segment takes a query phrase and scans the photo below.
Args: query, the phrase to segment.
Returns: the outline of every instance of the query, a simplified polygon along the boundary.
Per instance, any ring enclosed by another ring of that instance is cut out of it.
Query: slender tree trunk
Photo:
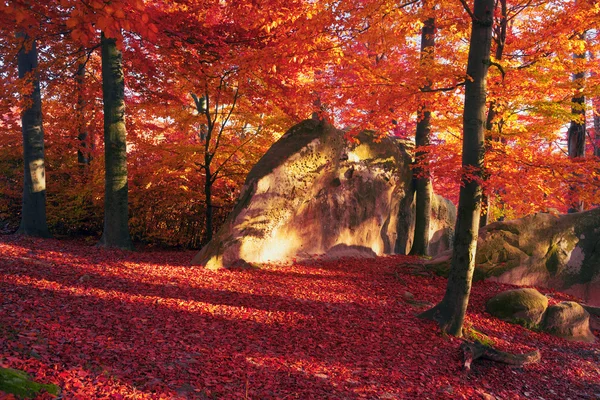
[[[203,112],[207,120],[204,159],[205,181],[205,245],[212,239],[213,233],[213,215],[212,192],[212,186],[214,182],[213,175],[211,169],[211,165],[214,157],[214,153],[211,153],[211,142],[213,135],[215,132],[215,124],[217,116],[217,108],[215,108],[215,119],[211,119],[209,104],[209,97],[207,90],[204,97],[205,101],[205,105],[204,109],[197,104],[198,113]],[[216,151],[218,145],[216,143],[214,151]]]
[[[496,41],[495,59],[499,62],[502,58],[507,34],[507,7],[506,0],[500,0],[501,10],[501,18],[499,26],[497,28],[495,41]],[[488,108],[486,123],[486,143],[491,143],[495,138],[493,131],[494,125],[494,120],[497,114],[495,109],[496,105],[495,101],[491,101]],[[489,194],[483,193],[482,202],[483,206],[480,218],[480,227],[486,226],[489,222],[490,200]]]
[[[91,160],[91,148],[89,134],[86,128],[85,111],[85,97],[84,93],[85,81],[86,66],[84,61],[80,61],[78,65],[76,76],[77,104],[77,125],[79,146],[77,152],[78,160],[78,164],[82,167],[90,164]]]
[[[38,63],[36,41],[30,41],[26,34],[18,33],[17,37],[22,39],[23,43],[18,55],[18,74],[20,79],[26,79],[32,86],[32,91],[26,98],[27,107],[21,114],[22,124],[24,167],[24,179],[22,212],[20,226],[17,233],[33,236],[46,237],[50,236],[47,225],[46,216],[46,187],[44,141],[44,135],[42,123],[41,94],[37,70]]]
[[[593,100],[594,118],[593,116],[594,136],[595,141],[594,148],[594,154],[596,157],[600,157],[600,97],[595,97]]]
[[[429,164],[427,151],[419,149],[430,144],[430,127],[431,113],[426,105],[422,105],[420,111],[422,115],[417,124],[415,139],[417,149],[416,156],[416,161],[418,166],[415,171],[418,176],[415,180],[416,197],[415,216],[415,228],[413,244],[410,253],[414,255],[427,255],[428,253],[431,213],[431,204],[433,192],[431,180],[429,176]],[[421,65],[425,67],[433,61],[435,44],[435,18],[427,18],[422,29],[421,44]],[[430,89],[431,85],[430,82],[423,90]]]
[[[202,167],[205,173],[204,194],[205,192],[205,234],[203,240],[204,245],[208,243],[212,239],[213,233],[213,215],[214,211],[212,201],[212,187],[216,174],[213,176],[211,166],[214,155],[210,150],[212,137],[215,129],[215,121],[211,117],[209,106],[209,96],[207,90],[202,98],[198,98],[193,92],[191,95],[194,100],[198,114],[205,116],[207,122],[200,135],[200,140],[204,142],[204,163]]]
[[[116,48],[116,39],[106,38],[102,33],[101,42],[102,66],[102,79],[104,110],[105,179],[104,231],[99,244],[103,246],[129,249],[133,248],[128,226],[128,198],[127,163],[124,88],[124,78],[121,52]]]
[[[462,336],[462,328],[469,298],[474,268],[481,204],[481,180],[484,152],[485,111],[486,99],[486,80],[488,72],[493,20],[494,0],[475,0],[467,70],[468,78],[465,88],[465,99],[463,119],[463,146],[462,163],[464,171],[472,176],[463,176],[460,192],[453,254],[446,292],[441,302],[420,316],[432,319],[438,322],[442,330],[451,335]]]
[[[205,237],[205,243],[209,243],[212,238],[213,234],[213,216],[212,193],[212,177],[210,165],[210,161],[206,162],[206,156],[205,159],[205,175],[206,177],[204,191],[205,189],[205,228],[206,232]]]
[[[584,120],[571,120],[568,131],[568,154],[570,158],[584,157],[585,153],[585,104],[585,100],[584,96],[579,96],[572,99],[573,106],[571,112]],[[582,72],[574,75],[574,79],[580,81],[584,79],[584,73]]]
[[[586,133],[585,118],[585,96],[581,94],[585,84],[585,71],[578,71],[573,76],[573,80],[576,85],[576,94],[572,99],[572,107],[571,112],[576,117],[571,120],[567,135],[568,145],[568,154],[569,158],[579,158],[585,156],[585,137]],[[583,203],[574,198],[568,212],[571,213],[583,211]],[[585,52],[581,54],[574,54],[573,58],[576,63],[578,59],[585,59]],[[571,191],[572,195],[576,195],[576,188],[571,186]],[[583,39],[583,35],[580,35],[580,39]]]

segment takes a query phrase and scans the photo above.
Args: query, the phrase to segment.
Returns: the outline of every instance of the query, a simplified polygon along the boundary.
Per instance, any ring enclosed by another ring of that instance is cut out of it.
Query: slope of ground
[[[82,242],[33,239],[16,236],[1,236],[0,241],[0,366],[24,370],[38,382],[59,384],[65,399],[372,399],[478,399],[587,399],[600,397],[600,345],[572,343],[491,318],[483,309],[486,299],[510,286],[493,283],[475,283],[466,324],[492,337],[498,348],[522,353],[539,347],[543,356],[540,363],[517,368],[477,360],[468,376],[461,369],[460,340],[442,335],[433,323],[419,319],[414,315],[442,297],[446,281],[411,267],[419,263],[417,259],[399,256],[357,261],[311,262],[293,266],[265,265],[264,269],[245,271],[210,271],[188,265],[194,252],[141,251],[123,252],[96,248]],[[556,302],[570,297],[553,292]]]

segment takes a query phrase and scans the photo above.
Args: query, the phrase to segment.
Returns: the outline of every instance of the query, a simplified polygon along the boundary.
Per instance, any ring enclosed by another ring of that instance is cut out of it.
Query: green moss
[[[488,301],[486,305],[486,311],[492,315],[503,320],[530,328],[537,325],[548,305],[548,299],[535,289],[529,288],[511,290],[500,293]]]
[[[24,398],[34,398],[44,392],[57,396],[61,390],[58,386],[51,384],[41,384],[33,381],[29,375],[24,372],[18,370],[5,368],[0,368],[0,391],[18,396]]]
[[[450,266],[450,260],[448,260],[441,262],[437,263],[425,264],[425,268],[429,271],[430,271],[439,276],[446,278],[448,278],[449,274]]]
[[[534,321],[523,318],[512,318],[507,320],[507,322],[514,324],[520,325],[526,328],[534,331],[538,331],[539,329],[539,323],[534,322]]]
[[[494,340],[488,336],[481,332],[471,327],[465,327],[463,330],[463,334],[464,338],[471,341],[476,342],[488,347],[492,347],[496,344]]]

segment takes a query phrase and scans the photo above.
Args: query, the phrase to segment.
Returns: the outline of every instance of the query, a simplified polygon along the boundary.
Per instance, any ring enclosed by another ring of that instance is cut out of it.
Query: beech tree
[[[219,149],[225,128],[235,108],[238,97],[238,89],[234,89],[232,103],[228,111],[223,116],[223,111],[218,107],[224,107],[219,103],[221,91],[225,91],[225,76],[221,76],[220,83],[218,89],[218,94],[214,106],[214,112],[211,112],[211,98],[207,90],[201,98],[192,93],[198,114],[206,116],[206,124],[201,124],[200,138],[204,145],[204,162],[197,165],[204,170],[205,178],[204,186],[205,202],[205,238],[204,242],[207,243],[212,239],[213,231],[213,200],[212,187],[219,175],[221,165],[214,171],[212,164],[215,154]],[[218,121],[220,117],[223,121]]]
[[[102,129],[99,40],[101,31],[121,44],[128,89],[126,93],[129,154],[129,225],[131,237],[173,245],[198,246],[205,240],[205,190],[204,149],[193,125],[206,121],[190,111],[190,91],[202,96],[208,79],[211,104],[216,104],[216,80],[224,70],[237,69],[229,88],[240,88],[238,102],[224,134],[211,165],[211,175],[226,161],[211,191],[214,231],[225,216],[243,182],[241,178],[278,135],[299,119],[309,116],[315,92],[327,106],[322,112],[335,119],[337,125],[351,128],[347,135],[366,129],[407,138],[414,135],[423,114],[417,111],[424,105],[431,108],[431,144],[428,148],[429,171],[436,192],[457,203],[460,175],[461,113],[468,47],[468,17],[460,1],[451,0],[434,3],[445,11],[436,13],[435,62],[422,64],[418,38],[430,12],[421,2],[367,1],[290,2],[275,0],[259,4],[250,1],[210,2],[62,0],[58,2],[14,0],[0,8],[0,59],[16,60],[15,27],[37,27],[25,31],[45,44],[39,47],[40,80],[48,85],[43,110],[44,132],[51,179],[47,193],[47,225],[58,234],[101,233],[103,226],[104,163],[82,167],[103,145],[98,134]],[[598,42],[580,42],[572,32],[594,34],[600,21],[598,8],[593,0],[532,2],[507,0],[508,21],[504,51],[500,60],[496,28],[492,40],[492,61],[502,64],[506,77],[502,82],[500,70],[490,69],[488,99],[493,105],[488,114],[494,136],[501,129],[502,141],[492,140],[486,152],[485,187],[491,195],[491,216],[513,218],[550,208],[567,212],[572,196],[588,204],[599,204],[596,178],[588,171],[598,171],[597,158],[570,160],[566,155],[563,127],[574,117],[571,108],[578,64],[587,75],[583,94],[587,100],[597,98],[600,63],[586,59],[573,62],[572,54],[582,50],[598,54]],[[23,91],[17,81],[17,68],[5,68],[0,75],[0,218],[16,230],[20,220],[22,177],[21,137],[13,133],[20,128],[20,111],[15,94]],[[234,152],[245,139],[237,134],[248,121],[247,133],[261,126],[261,134],[249,144],[252,150]],[[494,13],[498,26],[502,20],[503,0],[496,0]],[[81,60],[86,64],[84,91],[76,71]],[[232,90],[221,104],[231,105]],[[73,154],[81,149],[79,163]],[[422,92],[431,81],[431,92]]]
[[[21,221],[18,233],[34,236],[50,237],[46,220],[46,177],[45,170],[44,137],[42,122],[42,116],[41,95],[37,69],[38,65],[38,55],[35,39],[30,39],[27,34],[21,32],[16,35],[22,42],[18,55],[18,70],[19,78],[25,80],[31,89],[25,100],[26,107],[21,114],[23,141],[24,175]]]
[[[416,195],[415,218],[415,228],[413,244],[410,253],[414,255],[427,255],[429,241],[429,237],[431,213],[431,202],[433,194],[433,188],[428,168],[427,151],[419,150],[430,145],[431,117],[431,111],[427,105],[423,104],[420,108],[415,137],[415,142],[417,149],[415,157],[418,167],[415,171],[417,175],[415,182]],[[433,61],[435,41],[435,21],[434,17],[430,17],[425,20],[421,35],[421,65],[426,67]],[[431,90],[431,85],[429,82],[423,89],[423,91]]]
[[[508,15],[507,0],[500,0],[500,16],[499,21],[493,28],[493,40],[496,46],[494,56],[497,63],[502,59],[507,35]],[[486,144],[494,140],[500,140],[500,134],[502,127],[502,121],[496,121],[497,112],[496,111],[497,102],[493,100],[489,102],[485,126],[486,132]],[[480,218],[480,228],[488,224],[490,215],[490,195],[484,191],[482,199],[482,210]],[[494,127],[497,127],[497,133],[493,132]]]
[[[600,157],[600,98],[594,98],[593,101],[593,111],[594,109],[593,125],[595,137],[594,154],[596,157]]]
[[[481,180],[484,155],[485,111],[486,101],[486,80],[489,67],[493,20],[494,0],[475,0],[473,12],[464,0],[461,0],[472,21],[472,25],[467,68],[468,79],[465,86],[465,96],[463,117],[462,176],[452,259],[446,292],[441,302],[420,315],[424,318],[429,318],[438,322],[442,330],[451,335],[460,336],[468,303],[474,269],[482,196]]]
[[[104,212],[104,228],[100,242],[101,246],[129,249],[133,247],[129,232],[128,221],[128,193],[127,170],[127,153],[126,142],[124,78],[121,52],[117,48],[116,39],[108,38],[102,32],[101,39],[102,71],[102,87],[104,106],[104,139],[105,161],[105,189]]]
[[[86,63],[82,56],[82,59],[77,64],[77,68],[75,80],[77,95],[77,104],[76,108],[77,118],[77,126],[79,146],[77,152],[77,157],[79,165],[83,167],[87,165],[91,162],[91,154],[92,142],[90,139],[88,130],[86,126],[85,115],[85,109],[86,101],[84,91],[86,68]]]
[[[578,61],[585,60],[586,56],[585,51],[573,54],[573,60],[575,65],[576,71],[573,75],[573,80],[575,84],[575,93],[572,100],[571,112],[573,116],[570,122],[567,134],[568,150],[568,154],[569,158],[577,158],[585,156],[586,121],[585,110],[585,96],[583,93],[585,82],[585,71],[578,65]],[[583,211],[583,203],[576,199],[572,199],[568,212],[570,213],[574,212]],[[585,41],[585,34],[577,35],[577,40],[581,41]]]

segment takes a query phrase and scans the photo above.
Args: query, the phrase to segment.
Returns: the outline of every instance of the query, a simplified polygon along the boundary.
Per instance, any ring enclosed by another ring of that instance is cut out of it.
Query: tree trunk
[[[463,144],[462,165],[464,170],[460,192],[453,253],[446,292],[441,302],[420,316],[432,319],[438,322],[442,330],[451,335],[462,336],[462,328],[469,298],[474,268],[481,204],[481,180],[484,152],[485,111],[486,99],[486,79],[488,73],[493,20],[494,0],[475,0],[467,70],[468,78],[465,87],[465,98],[463,120]]]
[[[210,161],[206,161],[206,156],[205,158],[205,174],[206,178],[205,183],[205,208],[206,206],[205,215],[205,244],[209,242],[212,238],[213,234],[213,216],[212,193],[212,176],[210,166]]]
[[[129,249],[133,248],[128,226],[128,198],[127,163],[124,88],[124,78],[121,52],[116,48],[116,39],[106,38],[102,33],[101,42],[102,66],[102,81],[104,108],[105,175],[104,230],[99,244],[103,246]]]
[[[573,76],[573,80],[576,85],[576,94],[572,99],[572,107],[571,112],[574,116],[570,123],[568,131],[568,154],[569,158],[579,158],[585,156],[585,137],[586,133],[585,120],[585,96],[581,94],[584,86],[585,78],[585,71],[578,71]],[[583,203],[575,198],[572,201],[568,211],[570,213],[583,211]],[[576,63],[578,59],[585,59],[585,52],[581,54],[574,54],[573,58]],[[571,187],[571,192],[575,197],[577,191],[575,187]],[[579,35],[580,39],[583,39],[583,35]]]
[[[593,100],[593,105],[594,115],[593,119],[594,133],[595,144],[594,145],[594,154],[596,157],[600,157],[600,97],[595,97]]]
[[[76,76],[77,104],[77,125],[79,146],[77,152],[78,160],[78,164],[82,167],[90,164],[91,158],[91,148],[89,134],[86,128],[85,111],[85,99],[84,90],[86,66],[84,61],[80,61],[78,65]]]
[[[431,213],[431,203],[433,191],[430,177],[428,176],[429,172],[428,164],[429,164],[427,151],[419,149],[430,144],[430,127],[431,113],[425,104],[421,106],[422,117],[417,124],[415,142],[417,150],[416,155],[416,160],[418,167],[414,170],[418,176],[415,181],[416,191],[415,230],[413,243],[410,254],[415,255],[427,255],[428,253]],[[422,29],[421,44],[421,65],[426,67],[433,60],[435,41],[435,18],[427,18]],[[431,85],[429,84],[423,89],[430,89]]]
[[[212,186],[216,177],[217,173],[213,174],[211,168],[212,161],[215,154],[210,152],[211,142],[215,128],[215,124],[216,118],[212,120],[210,113],[208,92],[206,92],[200,99],[193,92],[191,95],[194,100],[198,114],[206,117],[206,124],[200,134],[200,140],[204,142],[204,163],[201,167],[204,169],[205,177],[204,191],[205,195],[205,234],[201,244],[205,245],[212,240],[213,233],[213,216],[212,193]]]
[[[495,41],[496,41],[495,59],[499,62],[502,58],[507,34],[507,7],[506,0],[501,0],[501,17],[500,24],[497,28]],[[499,134],[496,138],[493,132],[494,125],[500,125],[493,122],[496,116],[496,101],[491,101],[489,105],[486,121],[486,142],[490,143],[495,139],[500,140]],[[480,228],[486,226],[489,222],[490,197],[484,190],[482,201],[483,206],[480,218]]]
[[[24,179],[22,212],[20,226],[17,233],[33,236],[46,237],[50,236],[47,225],[46,216],[46,184],[45,169],[44,136],[42,122],[41,95],[37,69],[38,64],[37,55],[36,40],[30,41],[26,34],[18,33],[16,37],[22,39],[23,43],[18,55],[18,74],[20,79],[26,80],[32,84],[32,91],[26,99],[27,108],[23,110],[21,117],[22,125],[24,164]]]

